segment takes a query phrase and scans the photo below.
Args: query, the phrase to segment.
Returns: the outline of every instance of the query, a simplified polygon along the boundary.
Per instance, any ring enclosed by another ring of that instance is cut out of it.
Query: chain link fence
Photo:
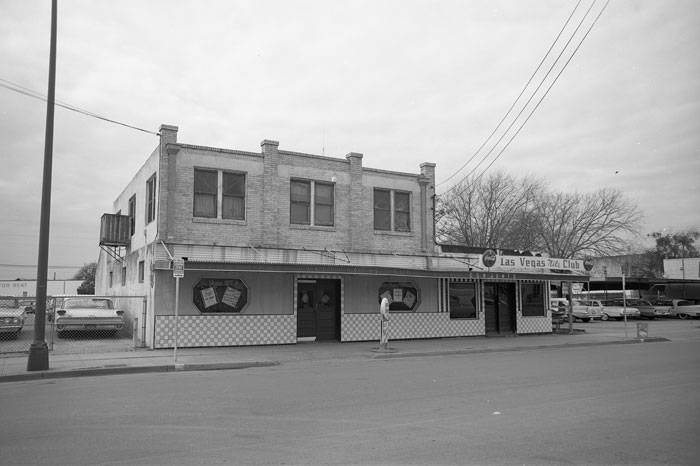
[[[145,346],[145,332],[146,300],[144,296],[59,295],[47,297],[45,327],[45,340],[50,351],[61,354],[116,351],[126,351]],[[7,297],[0,297],[0,354],[27,353],[35,337],[35,319],[36,299],[31,297]]]

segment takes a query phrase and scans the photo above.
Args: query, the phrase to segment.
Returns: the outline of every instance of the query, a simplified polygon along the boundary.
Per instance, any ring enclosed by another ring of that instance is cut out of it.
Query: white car
[[[55,325],[58,336],[63,337],[67,331],[105,331],[114,335],[124,327],[123,311],[115,309],[111,300],[106,298],[86,296],[84,297],[74,297],[62,298],[61,302],[57,302],[55,314]]]
[[[601,320],[606,321],[610,319],[623,320],[625,317],[630,318],[637,318],[641,315],[639,309],[632,307],[626,306],[628,307],[621,306],[616,304],[615,300],[611,300],[602,302],[603,307],[602,311]]]
[[[17,298],[11,297],[0,297],[0,335],[12,338],[17,338],[22,330],[24,324],[25,312],[21,306]]]
[[[673,317],[677,317],[681,319],[694,318],[698,318],[700,315],[700,305],[695,304],[691,301],[686,300],[674,299],[672,306],[669,311],[669,315]]]

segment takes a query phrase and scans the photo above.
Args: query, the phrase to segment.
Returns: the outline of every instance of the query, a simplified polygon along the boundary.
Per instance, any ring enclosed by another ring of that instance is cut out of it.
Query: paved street
[[[695,438],[700,426],[700,341],[688,338],[677,341],[642,344],[538,349],[524,351],[415,357],[381,360],[336,359],[291,361],[275,367],[225,371],[125,375],[9,383],[3,384],[2,423],[0,430],[0,464],[337,464],[360,463],[389,464],[557,464],[568,463],[627,464],[698,464],[700,449]]]

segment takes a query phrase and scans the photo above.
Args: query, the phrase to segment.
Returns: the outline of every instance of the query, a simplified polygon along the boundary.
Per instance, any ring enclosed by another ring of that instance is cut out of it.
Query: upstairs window
[[[245,175],[240,173],[236,173],[222,172],[222,218],[227,219],[245,220]]]
[[[290,222],[294,224],[299,224],[310,225],[311,223],[310,211],[311,197],[311,181],[292,180],[290,184]]]
[[[294,224],[324,226],[334,226],[334,184],[325,182],[306,180],[291,180],[290,185],[290,223]]]
[[[408,192],[394,192],[394,230],[399,231],[406,232],[410,231],[410,197]]]
[[[411,222],[410,213],[410,192],[390,190],[391,189],[374,188],[374,230],[384,231],[411,232],[410,226]]]
[[[193,213],[194,217],[240,220],[245,220],[245,205],[246,175],[243,173],[209,169],[194,169],[194,202]]]
[[[135,232],[136,198],[134,194],[129,200],[128,205],[129,227],[130,231],[130,236],[134,236]]]
[[[217,216],[218,171],[214,170],[209,170],[195,169],[194,174],[194,211],[193,215],[196,217],[216,218]]]
[[[155,220],[156,200],[156,174],[154,174],[147,180],[146,209],[146,222],[147,224]]]

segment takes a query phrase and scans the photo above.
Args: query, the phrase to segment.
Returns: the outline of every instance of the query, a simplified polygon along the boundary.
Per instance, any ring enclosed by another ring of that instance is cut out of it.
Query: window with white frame
[[[217,218],[222,219],[245,220],[245,174],[243,173],[211,169],[194,169],[194,189],[193,216],[203,218]]]
[[[449,310],[451,319],[473,319],[477,318],[477,304],[476,284],[471,282],[449,282],[448,294],[449,296]]]
[[[325,182],[310,180],[292,179],[290,182],[290,223],[303,225],[334,226],[334,184]]]
[[[544,289],[543,285],[540,283],[522,283],[520,287],[521,295],[522,315],[525,317],[541,317],[546,316],[546,311]]]
[[[382,231],[411,232],[410,197],[410,192],[379,188],[374,188],[374,229]]]

